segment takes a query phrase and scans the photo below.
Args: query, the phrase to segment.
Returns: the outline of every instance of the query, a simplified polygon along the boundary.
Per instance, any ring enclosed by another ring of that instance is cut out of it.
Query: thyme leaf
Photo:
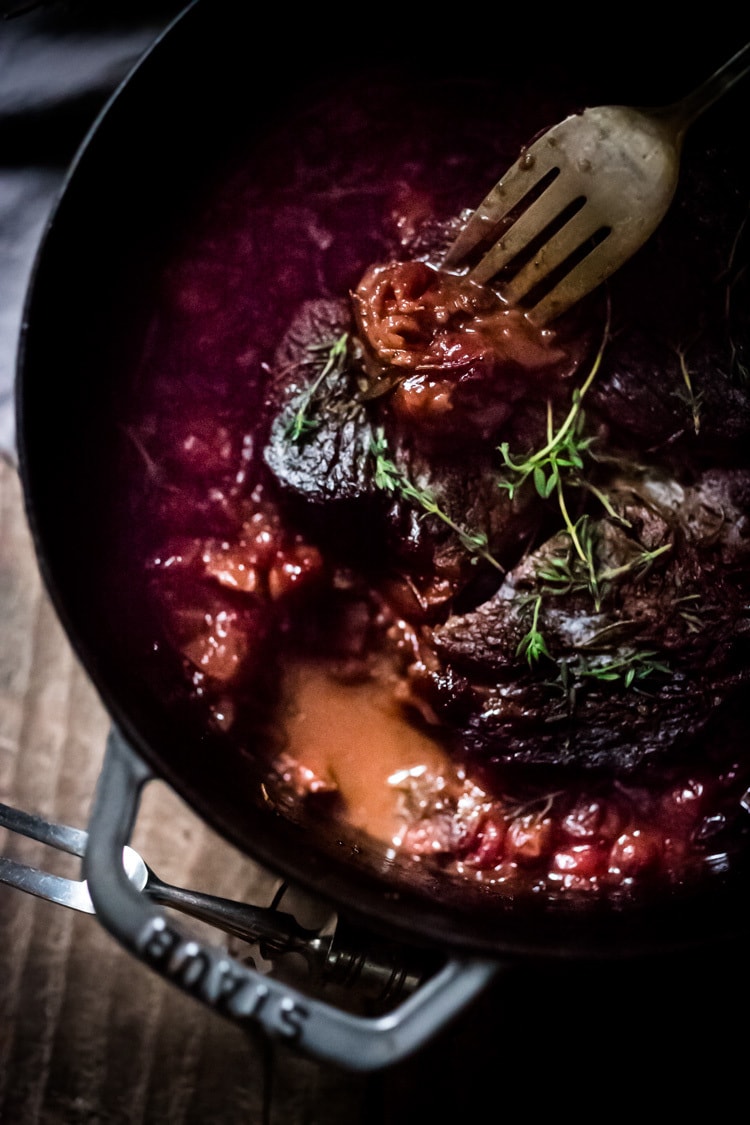
[[[302,395],[298,407],[285,432],[286,439],[295,444],[316,431],[321,424],[321,419],[312,414],[315,396],[324,380],[332,374],[340,375],[344,372],[348,351],[349,334],[345,332],[332,345],[312,345],[310,351],[326,350],[327,356],[318,374]]]
[[[581,387],[573,391],[569,411],[559,428],[554,431],[551,401],[547,405],[547,441],[542,448],[519,461],[514,461],[510,456],[508,443],[502,443],[499,449],[505,465],[512,475],[511,479],[499,481],[500,486],[508,490],[512,499],[519,487],[531,476],[539,495],[546,499],[555,491],[562,480],[566,470],[580,472],[584,466],[583,455],[592,444],[593,438],[583,436],[584,418],[582,407],[583,400],[598,374],[606,345],[609,338],[610,314],[609,309],[601,342],[589,372]]]
[[[439,505],[431,493],[416,486],[407,475],[388,455],[388,447],[383,428],[379,427],[375,432],[370,444],[370,451],[374,461],[374,483],[377,488],[389,493],[396,493],[416,503],[423,509],[423,513],[437,517],[456,534],[461,544],[469,553],[482,558],[499,571],[505,573],[504,569],[489,551],[488,538],[485,532],[470,532],[458,525]]]
[[[534,598],[534,607],[532,613],[532,619],[530,627],[517,646],[516,655],[525,658],[531,668],[543,657],[553,660],[548,650],[545,639],[539,628],[538,622],[542,601],[541,593]]]
[[[659,654],[651,650],[629,652],[619,658],[596,663],[580,657],[575,672],[582,679],[594,679],[600,682],[621,682],[624,687],[628,688],[634,684],[641,681],[656,672],[669,675],[672,670],[663,662],[654,658]]]
[[[695,436],[699,435],[701,423],[701,409],[703,394],[695,392],[690,371],[688,367],[685,352],[682,348],[676,348],[679,366],[685,388],[681,396],[686,402],[690,410]]]

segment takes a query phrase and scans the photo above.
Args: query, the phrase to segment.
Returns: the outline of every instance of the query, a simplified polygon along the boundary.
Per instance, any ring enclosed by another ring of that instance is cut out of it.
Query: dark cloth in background
[[[0,455],[15,461],[15,429],[13,391],[17,348],[24,298],[40,237],[71,160],[106,101],[154,39],[185,6],[185,2],[36,4],[6,1],[0,4]]]

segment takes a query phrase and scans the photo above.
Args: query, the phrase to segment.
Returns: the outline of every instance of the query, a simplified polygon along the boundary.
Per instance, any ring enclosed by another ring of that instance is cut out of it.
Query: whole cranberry
[[[680,782],[662,796],[659,806],[659,823],[680,834],[688,834],[700,818],[704,807],[705,786],[699,779],[691,778]]]
[[[319,550],[314,545],[300,544],[279,552],[277,564],[270,569],[268,577],[269,592],[272,599],[276,600],[298,589],[309,581],[319,576],[323,568],[323,561]]]
[[[505,851],[506,857],[519,863],[534,863],[551,851],[553,827],[551,819],[532,814],[514,818],[507,830]]]
[[[480,870],[485,870],[496,866],[504,858],[504,846],[507,833],[507,827],[505,822],[501,817],[485,816],[478,826],[472,844],[472,849],[464,858],[465,863]]]
[[[630,880],[659,866],[664,849],[664,839],[656,829],[635,829],[622,833],[613,844],[609,854],[608,865],[608,875],[616,881]]]
[[[574,845],[557,851],[554,855],[551,868],[552,872],[566,877],[575,876],[580,879],[588,880],[600,874],[606,865],[607,850],[598,845],[587,843]]]
[[[563,819],[561,825],[562,831],[569,837],[577,841],[586,841],[601,840],[613,842],[626,825],[626,812],[616,800],[590,796],[583,794],[576,802]]]

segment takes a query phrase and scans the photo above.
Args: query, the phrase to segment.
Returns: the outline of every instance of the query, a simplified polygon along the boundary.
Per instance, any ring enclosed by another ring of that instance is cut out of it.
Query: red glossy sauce
[[[284,810],[309,801],[330,801],[330,813],[419,860],[428,858],[457,876],[519,890],[551,888],[595,892],[657,880],[676,882],[713,866],[721,869],[746,838],[742,797],[750,784],[747,754],[729,738],[702,756],[629,778],[471,768],[451,755],[439,725],[416,713],[403,669],[419,650],[418,628],[409,620],[409,590],[359,597],[362,581],[345,562],[326,556],[308,527],[297,527],[284,512],[259,456],[265,434],[257,429],[273,352],[297,307],[306,299],[347,294],[365,277],[380,290],[379,323],[373,323],[372,304],[359,317],[380,359],[403,364],[407,375],[394,398],[394,410],[438,430],[453,392],[449,381],[424,379],[430,356],[455,357],[457,371],[484,363],[486,340],[518,316],[487,300],[471,343],[448,323],[437,333],[409,305],[436,280],[419,264],[399,277],[367,274],[374,264],[390,260],[400,237],[427,217],[445,219],[474,204],[532,133],[562,116],[560,106],[526,105],[499,139],[496,126],[501,102],[483,100],[474,89],[445,82],[405,108],[400,93],[363,86],[347,105],[312,107],[269,142],[268,148],[221,176],[168,259],[138,370],[128,432],[137,465],[129,500],[141,515],[125,553],[148,578],[147,630],[155,647],[177,655],[181,671],[172,686],[173,699],[199,703],[206,726],[220,732],[230,753],[247,753],[257,709],[257,686],[270,672],[281,687],[266,745],[268,797]],[[331,652],[313,658],[298,642],[299,621],[330,589],[349,583],[353,591],[347,620],[332,626]],[[544,354],[523,324],[507,338],[512,363],[542,366],[564,359],[553,347]],[[495,400],[493,421],[514,407],[512,392]],[[403,343],[420,339],[418,379]],[[291,625],[279,635],[269,624],[269,609]],[[466,296],[453,281],[453,311],[465,308]],[[435,189],[434,168],[446,169],[442,190]],[[379,128],[359,128],[370,117]]]

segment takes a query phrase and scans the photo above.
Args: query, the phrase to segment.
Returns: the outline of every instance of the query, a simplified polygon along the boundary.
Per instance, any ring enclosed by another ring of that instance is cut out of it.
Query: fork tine
[[[559,166],[556,151],[548,144],[537,141],[529,147],[494,186],[470,217],[466,225],[453,242],[443,261],[443,268],[457,268],[484,241],[491,236],[498,224],[547,176]]]
[[[55,824],[45,821],[42,817],[19,810],[0,803],[0,826],[19,834],[81,858],[84,856],[88,838],[88,834],[84,831],[70,826]]]
[[[609,238],[595,247],[588,256],[578,263],[532,307],[526,310],[526,316],[537,326],[542,327],[577,303],[586,292],[590,292],[609,276],[617,267],[611,256],[611,249],[606,246]]]
[[[548,277],[572,255],[583,248],[602,228],[602,223],[595,209],[587,207],[571,217],[567,223],[540,247],[539,251],[502,288],[503,297],[511,304],[518,302],[536,285]],[[476,280],[487,281],[493,274],[488,272],[494,264],[490,262],[486,267],[484,258],[477,272],[482,273]],[[592,255],[587,255],[590,264]],[[476,276],[473,270],[471,276]],[[611,242],[609,248],[611,254]]]
[[[0,856],[0,882],[49,901],[91,914],[95,911],[85,881],[71,879],[46,872],[7,857]],[[80,858],[84,855],[88,837],[86,832],[69,826],[51,823],[38,816],[0,803],[0,827]]]
[[[0,882],[51,902],[91,914],[95,912],[85,881],[77,881],[45,872],[6,857],[0,857]]]
[[[570,206],[580,197],[580,189],[567,190],[565,173],[563,172],[546,191],[541,194],[516,220],[470,271],[469,276],[480,284],[486,283],[521,252]],[[555,211],[550,210],[550,191],[555,201]],[[564,231],[572,230],[570,221],[563,227]],[[590,235],[583,235],[580,241],[584,241]],[[551,239],[547,245],[553,244]],[[571,249],[576,248],[577,242]]]

